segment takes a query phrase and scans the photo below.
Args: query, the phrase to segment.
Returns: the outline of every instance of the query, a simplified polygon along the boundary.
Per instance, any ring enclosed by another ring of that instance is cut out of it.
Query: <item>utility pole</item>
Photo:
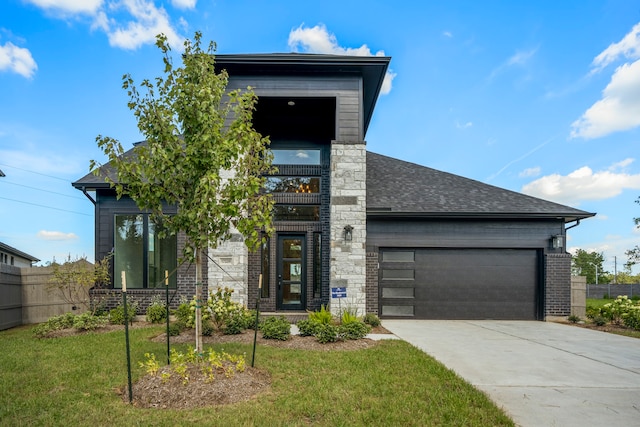
[[[614,284],[617,284],[617,256],[614,256]]]

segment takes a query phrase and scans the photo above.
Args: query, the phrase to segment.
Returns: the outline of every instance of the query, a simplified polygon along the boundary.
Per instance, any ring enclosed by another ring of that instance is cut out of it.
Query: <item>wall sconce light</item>
[[[552,248],[556,249],[560,249],[563,247],[564,243],[564,236],[560,234],[552,236],[551,241]]]
[[[353,228],[351,225],[346,225],[344,228],[344,241],[347,242],[352,240],[352,236]]]

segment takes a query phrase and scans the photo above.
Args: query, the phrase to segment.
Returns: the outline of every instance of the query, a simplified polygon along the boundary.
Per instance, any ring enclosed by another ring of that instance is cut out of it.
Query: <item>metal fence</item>
[[[634,296],[640,296],[640,284],[600,284],[596,285],[592,284],[587,284],[586,294],[587,292],[587,298],[602,298],[607,294],[611,299],[621,295],[625,295],[631,298]]]

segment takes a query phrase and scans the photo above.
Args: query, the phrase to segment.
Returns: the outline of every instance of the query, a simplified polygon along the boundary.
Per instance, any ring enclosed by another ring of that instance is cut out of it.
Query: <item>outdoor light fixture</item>
[[[295,106],[295,101],[291,100],[286,103],[290,106]]]
[[[352,240],[352,235],[353,227],[350,225],[346,225],[344,228],[344,241],[347,242]]]
[[[560,234],[552,236],[551,240],[552,248],[557,249],[558,249],[562,248],[564,243],[564,239],[563,235]]]

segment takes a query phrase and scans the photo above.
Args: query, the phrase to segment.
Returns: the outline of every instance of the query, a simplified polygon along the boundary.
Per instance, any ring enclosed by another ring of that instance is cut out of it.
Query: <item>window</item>
[[[320,177],[293,177],[271,176],[266,178],[265,189],[267,193],[320,193]]]
[[[276,221],[319,221],[320,213],[319,206],[303,205],[276,205],[274,208],[273,219]]]
[[[414,262],[415,255],[413,251],[384,251],[382,254],[382,262]]]
[[[273,164],[316,165],[320,165],[320,149],[271,149],[274,156]]]
[[[261,263],[262,285],[260,292],[260,298],[267,298],[269,297],[270,257],[270,239],[266,238],[261,244]]]
[[[175,271],[177,264],[177,240],[175,235],[161,239],[156,233],[157,227],[147,214],[134,214],[132,215],[115,215],[114,258],[114,288],[122,288],[121,272],[126,271],[127,287],[132,289],[149,288],[161,288],[165,286],[165,273],[169,273],[169,286],[175,288],[177,284]]]

